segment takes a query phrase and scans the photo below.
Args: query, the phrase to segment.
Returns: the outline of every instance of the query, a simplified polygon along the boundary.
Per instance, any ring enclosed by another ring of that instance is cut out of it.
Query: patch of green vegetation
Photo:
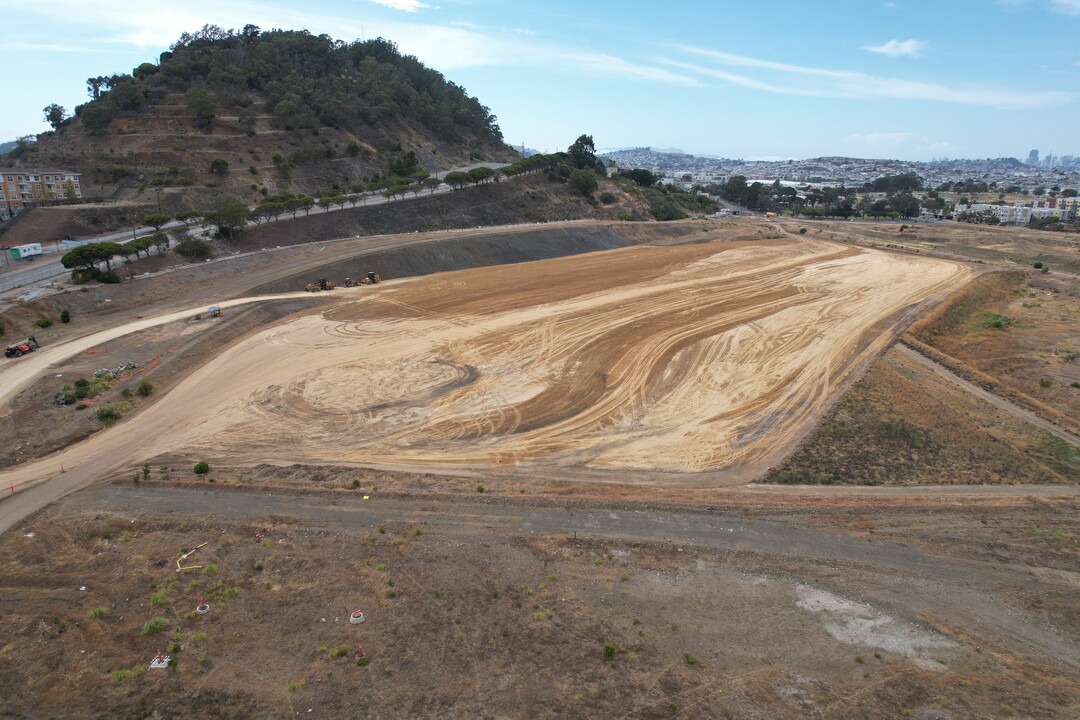
[[[168,620],[161,617],[156,617],[146,622],[141,626],[140,633],[147,636],[157,634],[163,631],[168,625]]]
[[[107,612],[106,608],[103,606],[98,606],[93,608],[88,612],[87,617],[90,619],[99,619],[105,616]]]
[[[1007,317],[991,311],[985,311],[978,314],[976,325],[979,330],[996,329],[1004,329],[1013,326],[1016,322],[1011,318]]]
[[[120,419],[126,407],[123,403],[110,403],[109,405],[99,408],[96,412],[96,416],[99,421],[106,425],[111,425]]]

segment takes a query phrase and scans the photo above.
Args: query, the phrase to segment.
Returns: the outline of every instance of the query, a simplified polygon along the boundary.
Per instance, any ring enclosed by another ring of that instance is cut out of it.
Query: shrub
[[[614,203],[616,201],[616,197],[613,193],[609,191],[605,191],[599,195],[599,198],[602,203],[606,205]]]
[[[356,660],[356,665],[360,667],[366,667],[369,663],[369,657],[361,657]]]
[[[106,608],[103,606],[98,606],[93,608],[88,612],[87,617],[90,619],[99,619],[105,616],[106,612]]]
[[[167,598],[164,592],[159,592],[150,596],[149,601],[151,606],[155,606],[160,605],[165,603]]]
[[[121,412],[115,403],[98,409],[96,415],[98,420],[104,424],[110,425],[121,418]]]
[[[200,238],[193,237],[185,233],[180,239],[174,247],[174,251],[178,254],[190,260],[201,260],[213,257],[213,248],[210,243]]]
[[[59,316],[60,321],[65,324],[69,323],[71,318],[70,314],[70,310],[67,308],[63,308],[60,313]]]
[[[586,197],[591,197],[592,193],[598,188],[598,182],[595,173],[589,170],[580,169],[574,171],[570,174],[569,181],[571,188],[577,193]]]
[[[143,624],[140,631],[142,635],[148,636],[157,634],[163,631],[168,625],[168,621],[164,618],[160,617],[156,617]]]
[[[1040,378],[1039,383],[1040,387],[1047,388],[1051,387],[1053,385],[1053,381],[1048,378]]]
[[[193,470],[194,474],[199,475],[205,475],[209,473],[210,469],[209,464],[205,461],[200,461],[194,466]]]
[[[344,657],[348,651],[348,647],[338,647],[330,652],[331,657],[336,658]]]
[[[807,230],[807,228],[803,227],[799,229],[799,233],[802,234],[806,234]]]
[[[139,395],[143,397],[147,397],[152,393],[154,389],[151,383],[143,379],[137,387],[136,391]]]
[[[264,569],[264,565],[262,561],[255,561],[253,564],[253,569],[256,571],[261,571]]]
[[[109,284],[117,284],[121,282],[120,276],[114,271],[106,271],[98,274],[97,279],[100,283]]]
[[[43,316],[34,321],[34,323],[37,327],[44,328],[50,327],[54,323],[51,319],[46,316]]]
[[[603,646],[604,657],[606,661],[611,662],[614,660],[616,653],[616,649],[613,645],[607,644]]]
[[[1033,268],[1036,269],[1042,269],[1044,265],[1041,261],[1035,261],[1033,264]]]
[[[699,663],[698,659],[688,652],[683,654],[683,658],[685,663],[690,666],[694,666]]]

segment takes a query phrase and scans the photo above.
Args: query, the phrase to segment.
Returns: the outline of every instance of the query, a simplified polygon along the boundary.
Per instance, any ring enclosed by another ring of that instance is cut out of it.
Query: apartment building
[[[73,200],[82,197],[80,177],[82,173],[50,168],[0,168],[0,205],[6,209],[8,215],[13,216],[25,207],[58,199],[66,199]]]

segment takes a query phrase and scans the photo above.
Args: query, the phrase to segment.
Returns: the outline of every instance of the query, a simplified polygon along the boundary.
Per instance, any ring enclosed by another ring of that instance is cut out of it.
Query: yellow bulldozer
[[[307,284],[305,288],[306,292],[316,292],[333,290],[336,286],[334,282],[325,278],[321,278],[316,281]]]
[[[361,284],[377,284],[381,282],[381,275],[374,272],[369,271],[364,279],[361,280]]]

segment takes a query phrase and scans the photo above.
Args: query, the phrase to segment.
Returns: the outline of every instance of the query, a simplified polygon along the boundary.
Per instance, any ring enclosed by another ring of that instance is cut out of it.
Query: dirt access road
[[[91,488],[54,505],[0,540],[3,609],[0,706],[13,716],[203,717],[554,718],[788,717],[1055,718],[1075,716],[1077,658],[1074,581],[1068,554],[1049,557],[1046,537],[1028,535],[1034,525],[1076,532],[1075,488],[1029,488],[1027,502],[1012,488],[967,488],[963,492],[978,508],[952,506],[959,489],[941,490],[952,497],[916,507],[812,507],[765,488],[717,490],[718,511],[682,511],[609,503],[580,507],[571,504],[430,496],[394,497],[378,492],[268,492],[121,484]],[[912,490],[806,489],[800,494],[907,502]],[[147,660],[164,643],[179,666],[169,673],[145,672]],[[178,553],[201,544],[192,571],[175,572]],[[785,505],[753,509],[740,505],[747,495],[774,497]],[[141,628],[153,617],[167,632],[149,637]],[[356,606],[368,617],[359,627],[346,620]],[[362,644],[370,665],[356,666],[356,645]],[[192,611],[201,597],[213,607],[207,616]]]
[[[666,472],[665,481],[696,484],[744,481],[790,448],[860,364],[890,342],[898,316],[929,298],[945,294],[968,280],[969,270],[956,263],[901,256],[804,239],[630,248],[534,263],[475,269],[337,292],[332,306],[260,332],[218,355],[131,422],[123,422],[53,456],[0,474],[0,486],[19,488],[49,481],[0,503],[1,527],[63,493],[165,455],[183,455],[236,465],[267,463],[356,464],[394,469],[552,472],[568,468],[641,473],[642,482],[656,482],[653,472]]]

